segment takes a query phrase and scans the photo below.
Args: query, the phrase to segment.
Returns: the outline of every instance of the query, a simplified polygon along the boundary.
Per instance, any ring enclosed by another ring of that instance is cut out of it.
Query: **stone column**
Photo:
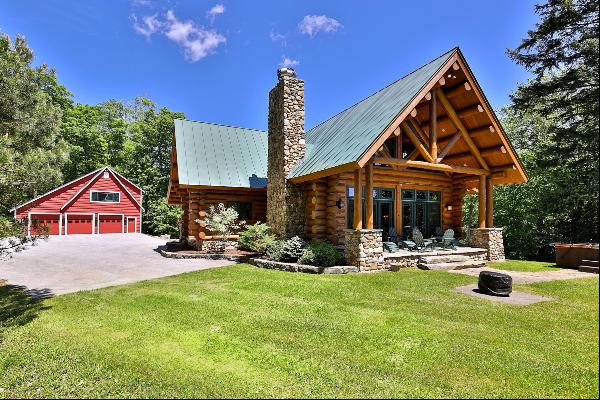
[[[369,271],[384,268],[383,250],[382,233],[382,229],[362,229],[358,230],[350,229],[345,230],[345,252],[346,262],[350,265],[358,267],[360,271]]]
[[[471,247],[483,248],[488,250],[488,261],[504,261],[505,259],[503,240],[503,228],[478,228],[471,230],[470,243]]]
[[[280,238],[286,238],[303,235],[305,223],[305,195],[301,185],[297,185],[287,181],[287,177],[290,172],[305,156],[304,107],[304,82],[298,79],[293,69],[289,68],[278,69],[278,82],[269,94],[268,139],[268,175],[267,198],[267,222],[276,236]]]

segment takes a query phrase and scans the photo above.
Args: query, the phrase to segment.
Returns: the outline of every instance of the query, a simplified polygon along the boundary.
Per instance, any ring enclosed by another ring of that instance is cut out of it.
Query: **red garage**
[[[28,235],[35,234],[35,226],[47,226],[50,235],[129,233],[141,232],[142,209],[141,205],[143,193],[142,189],[109,167],[103,167],[40,196],[11,210],[14,214],[16,219],[28,219]]]

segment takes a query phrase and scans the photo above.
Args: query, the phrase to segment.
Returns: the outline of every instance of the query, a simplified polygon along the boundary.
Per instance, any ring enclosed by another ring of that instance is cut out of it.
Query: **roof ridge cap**
[[[254,128],[248,128],[237,126],[223,124],[212,122],[203,121],[195,120],[184,118],[183,119],[179,118],[175,118],[174,120],[198,123],[217,126],[231,128],[240,129],[259,132],[263,133],[267,133],[267,131],[262,130]]]

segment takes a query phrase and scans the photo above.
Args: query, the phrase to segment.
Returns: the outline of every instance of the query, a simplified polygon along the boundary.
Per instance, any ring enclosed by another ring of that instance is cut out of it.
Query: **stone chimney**
[[[278,81],[269,94],[268,137],[268,175],[267,198],[267,223],[271,228],[274,234],[280,238],[288,238],[296,235],[300,236],[304,234],[305,216],[304,206],[305,202],[302,186],[293,184],[287,181],[288,174],[305,157],[304,106],[304,82],[296,77],[295,71],[291,68],[282,68],[277,71]]]

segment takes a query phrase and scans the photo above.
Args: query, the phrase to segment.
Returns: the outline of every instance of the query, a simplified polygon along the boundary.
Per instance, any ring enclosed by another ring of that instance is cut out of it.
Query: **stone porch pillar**
[[[345,252],[346,262],[350,265],[358,267],[361,272],[380,269],[384,267],[382,234],[383,230],[379,229],[347,229],[345,232]]]
[[[488,250],[488,261],[504,261],[505,259],[503,240],[503,228],[478,228],[471,230],[470,241],[470,245],[473,247],[483,248]]]

